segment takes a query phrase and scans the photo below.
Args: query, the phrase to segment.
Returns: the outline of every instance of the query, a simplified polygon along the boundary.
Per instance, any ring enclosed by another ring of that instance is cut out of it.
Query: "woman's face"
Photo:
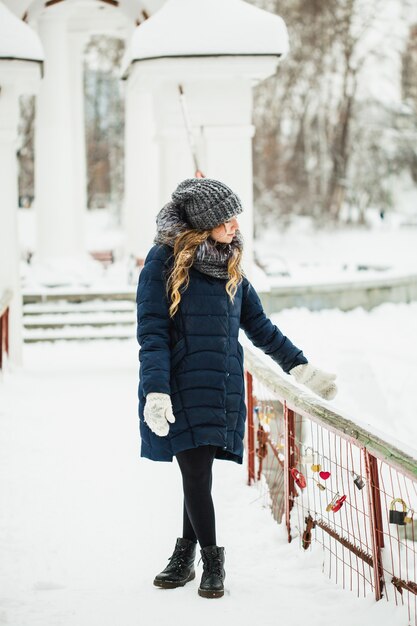
[[[216,241],[224,243],[229,243],[234,239],[235,231],[239,229],[239,225],[235,215],[227,221],[215,227],[211,231],[211,237]]]

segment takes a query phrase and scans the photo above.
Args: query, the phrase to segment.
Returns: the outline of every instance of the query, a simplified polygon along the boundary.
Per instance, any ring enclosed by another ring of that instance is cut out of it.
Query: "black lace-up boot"
[[[199,563],[203,559],[203,572],[199,588],[198,589],[198,594],[203,597],[212,598],[222,597],[224,594],[224,588],[223,583],[225,578],[224,561],[224,547],[212,546],[205,547],[200,550],[201,556]]]
[[[183,538],[177,538],[175,548],[171,557],[169,557],[169,563],[165,569],[156,576],[153,582],[155,586],[166,588],[173,588],[183,586],[189,581],[193,580],[195,577],[194,563],[196,551],[196,542]]]

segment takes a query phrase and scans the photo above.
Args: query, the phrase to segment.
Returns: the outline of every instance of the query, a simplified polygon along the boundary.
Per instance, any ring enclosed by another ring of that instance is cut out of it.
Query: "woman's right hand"
[[[166,436],[169,431],[169,423],[175,423],[175,417],[172,410],[171,398],[168,394],[157,392],[151,392],[147,394],[144,410],[144,420],[152,431],[159,436]]]
[[[336,395],[338,389],[334,381],[336,378],[336,374],[326,372],[316,367],[310,363],[301,364],[291,369],[290,372],[298,382],[306,386],[321,397],[327,400],[332,400]]]

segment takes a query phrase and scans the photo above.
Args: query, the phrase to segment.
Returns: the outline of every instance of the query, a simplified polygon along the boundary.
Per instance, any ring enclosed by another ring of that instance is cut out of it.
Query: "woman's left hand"
[[[304,385],[323,398],[327,400],[332,400],[336,395],[337,391],[337,387],[334,381],[336,379],[336,375],[324,371],[316,367],[309,363],[305,364],[301,364],[291,369],[290,372],[298,382]]]

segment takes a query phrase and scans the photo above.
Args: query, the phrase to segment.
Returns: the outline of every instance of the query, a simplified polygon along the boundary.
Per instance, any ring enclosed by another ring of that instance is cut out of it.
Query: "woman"
[[[224,548],[216,545],[215,516],[211,492],[213,459],[217,458],[242,464],[246,413],[244,386],[243,350],[238,341],[239,328],[243,329],[254,345],[260,348],[297,380],[327,399],[333,398],[336,393],[335,377],[312,366],[300,350],[266,317],[257,293],[245,276],[240,265],[243,243],[236,216],[243,210],[239,197],[224,183],[207,177],[182,180],[172,195],[172,201],[165,205],[157,216],[157,233],[139,277],[137,296],[139,358],[140,362],[139,403],[141,456],[156,461],[172,461],[175,456],[181,471],[184,495],[183,512],[183,536],[178,538],[168,565],[154,580],[154,585],[166,588],[182,586],[195,577],[194,564],[197,540],[200,545],[203,572],[198,592],[202,597],[221,597],[224,593]]]

